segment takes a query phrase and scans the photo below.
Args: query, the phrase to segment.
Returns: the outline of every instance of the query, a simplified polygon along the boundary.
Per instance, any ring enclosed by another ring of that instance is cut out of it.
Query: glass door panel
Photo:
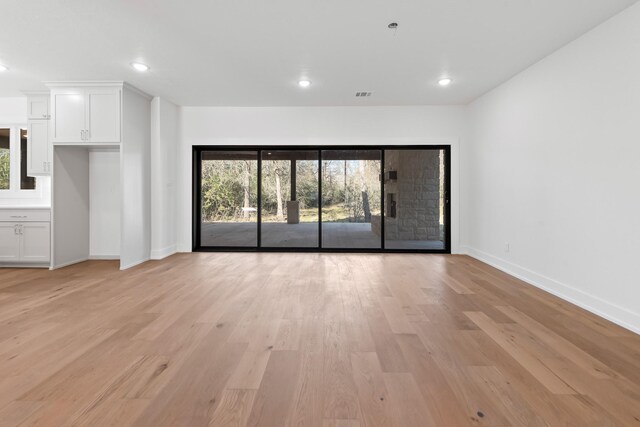
[[[322,150],[322,247],[340,249],[381,249],[380,225],[381,189],[380,177],[381,169],[381,150]]]
[[[317,248],[319,231],[318,222],[318,150],[305,151],[301,150],[266,150],[262,152],[261,195],[261,246],[275,248]]]
[[[258,159],[257,151],[212,151],[201,152],[201,168],[200,209],[201,213],[200,242],[202,247],[257,247],[257,213],[258,199],[257,195],[258,185],[257,175]]]
[[[410,250],[443,250],[447,248],[446,235],[446,172],[446,151],[441,149],[392,150],[385,150],[384,194],[385,200],[385,249]]]

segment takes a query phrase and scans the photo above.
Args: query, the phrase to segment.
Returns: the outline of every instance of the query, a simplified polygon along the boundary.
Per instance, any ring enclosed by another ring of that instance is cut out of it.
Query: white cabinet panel
[[[52,142],[82,142],[85,129],[85,99],[83,91],[51,91],[51,99],[53,122],[52,131],[53,129]]]
[[[28,96],[28,120],[45,120],[49,118],[49,96]]]
[[[0,221],[5,222],[50,222],[50,210],[47,208],[39,208],[37,209],[0,209]]]
[[[120,109],[120,90],[117,88],[108,88],[106,89],[86,89],[87,120],[86,124],[88,131],[88,141],[102,143],[120,143],[120,118],[121,114]]]
[[[13,262],[19,260],[19,244],[20,236],[17,231],[18,224],[7,222],[0,222],[0,262]]]
[[[27,166],[27,175],[31,176],[38,175],[49,175],[51,171],[51,150],[48,136],[49,132],[49,120],[31,120],[28,125]]]
[[[56,144],[70,143],[75,144],[79,143],[116,144],[121,142],[122,86],[90,87],[73,88],[58,87],[51,89],[52,127],[52,142]]]
[[[27,262],[48,262],[50,259],[50,223],[44,223],[32,222],[20,224],[20,261]]]

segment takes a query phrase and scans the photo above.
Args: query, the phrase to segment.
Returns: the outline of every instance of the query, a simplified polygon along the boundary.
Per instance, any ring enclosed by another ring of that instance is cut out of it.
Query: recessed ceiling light
[[[3,72],[8,70],[9,69],[5,66],[0,64],[0,72]]]
[[[133,62],[131,65],[134,69],[140,72],[144,72],[149,70],[151,68],[147,65],[139,62]]]
[[[453,80],[450,78],[440,78],[442,79],[438,80],[438,84],[441,86],[447,86],[451,84]]]
[[[299,86],[303,88],[306,88],[310,86],[311,85],[311,81],[307,80],[300,80],[298,83]]]

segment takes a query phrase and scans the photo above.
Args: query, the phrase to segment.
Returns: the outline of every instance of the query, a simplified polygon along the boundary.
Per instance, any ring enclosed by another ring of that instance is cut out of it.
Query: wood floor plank
[[[213,415],[209,424],[211,427],[219,426],[240,427],[244,427],[247,423],[251,410],[255,396],[256,390],[226,389],[223,394],[221,401]]]
[[[348,339],[344,322],[327,322],[325,326],[324,347],[324,369],[323,393],[324,409],[323,414],[325,419],[357,419],[360,410],[356,388],[354,381],[350,357],[348,350]]]
[[[287,418],[292,408],[295,389],[300,373],[301,355],[298,351],[275,351],[271,356],[260,387],[257,391],[249,418],[246,425],[259,427],[281,426]]]
[[[139,427],[282,426],[310,427],[357,426],[640,426],[640,337],[474,259],[463,256],[406,254],[220,253],[178,254],[121,271],[115,261],[90,261],[54,271],[35,269],[0,269],[0,427],[89,426]]]
[[[379,361],[375,352],[367,353],[351,353],[351,362],[354,379],[357,389],[359,404],[361,412],[360,417],[362,426],[387,426],[392,425],[387,413],[388,399],[388,395],[384,381],[384,376]]]
[[[563,381],[538,358],[530,353],[513,341],[509,337],[500,327],[483,313],[479,312],[466,312],[465,314],[475,322],[478,326],[501,346],[506,351],[510,354],[527,370],[531,373],[554,394],[576,394],[576,391]]]
[[[437,424],[426,406],[412,374],[406,373],[383,373],[384,382],[389,393],[389,404],[391,415],[391,419],[394,426],[401,427],[420,427],[437,426]]]

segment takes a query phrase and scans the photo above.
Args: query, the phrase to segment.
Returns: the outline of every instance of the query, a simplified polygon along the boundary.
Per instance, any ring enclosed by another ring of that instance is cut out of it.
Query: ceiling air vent
[[[355,96],[358,97],[368,97],[372,95],[372,92],[356,92]]]

